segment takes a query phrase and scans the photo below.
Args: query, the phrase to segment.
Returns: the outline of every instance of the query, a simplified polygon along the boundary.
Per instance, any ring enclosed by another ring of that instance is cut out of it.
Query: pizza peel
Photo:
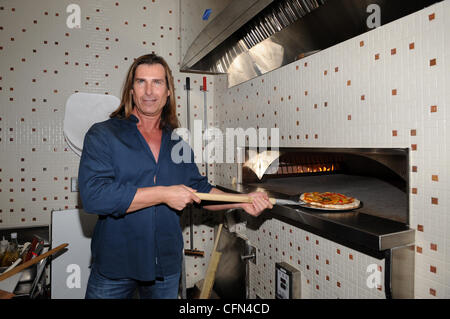
[[[195,193],[201,200],[210,201],[228,202],[243,203],[250,203],[254,200],[251,197],[243,194],[222,194],[200,193]],[[325,208],[312,205],[303,201],[299,200],[300,196],[299,195],[295,195],[291,197],[290,195],[291,199],[282,199],[271,197],[268,198],[272,205],[284,205],[299,206],[307,208],[330,211],[337,211],[352,210],[360,207],[361,203],[358,207],[352,208],[347,208],[343,209],[339,208]]]
[[[195,193],[201,200],[210,201],[229,202],[246,203],[250,203],[254,200],[249,196],[237,194],[221,194],[199,193]],[[302,201],[297,201],[290,199],[281,199],[270,197],[269,200],[272,205],[309,205]]]

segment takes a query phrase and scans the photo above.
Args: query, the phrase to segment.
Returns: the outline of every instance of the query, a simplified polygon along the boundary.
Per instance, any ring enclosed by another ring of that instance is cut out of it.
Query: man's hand
[[[263,192],[253,192],[253,193],[246,194],[253,199],[253,203],[242,203],[241,206],[244,211],[253,216],[258,216],[266,209],[271,209],[274,207],[273,206],[269,200],[269,198],[267,194]]]
[[[201,201],[199,197],[195,195],[196,190],[184,185],[175,185],[173,186],[167,186],[164,191],[164,198],[163,202],[172,208],[179,211],[183,210],[186,206],[193,203],[193,202],[200,203]]]

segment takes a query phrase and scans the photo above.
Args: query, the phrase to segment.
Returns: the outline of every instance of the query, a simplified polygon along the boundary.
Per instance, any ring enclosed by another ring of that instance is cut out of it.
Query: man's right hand
[[[183,185],[176,185],[172,186],[167,186],[164,193],[164,203],[165,203],[172,208],[179,211],[183,210],[186,206],[193,203],[193,202],[200,203],[201,201],[199,197],[195,195],[196,190],[187,186]]]

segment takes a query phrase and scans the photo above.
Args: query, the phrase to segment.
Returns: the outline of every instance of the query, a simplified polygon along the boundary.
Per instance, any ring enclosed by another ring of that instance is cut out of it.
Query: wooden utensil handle
[[[202,200],[228,202],[250,203],[251,203],[252,199],[248,196],[243,195],[225,194],[221,194],[201,193],[195,193],[196,197],[197,196]]]
[[[27,268],[45,258],[51,255],[68,246],[68,243],[64,243],[53,249],[30,260],[16,267],[11,270],[0,275],[0,281],[4,280]]]
[[[222,194],[200,193],[194,193],[202,200],[216,201],[225,202],[229,202],[246,203],[250,203],[254,200],[249,196],[237,194]],[[276,204],[276,199],[274,198],[269,198],[269,199],[272,204]]]

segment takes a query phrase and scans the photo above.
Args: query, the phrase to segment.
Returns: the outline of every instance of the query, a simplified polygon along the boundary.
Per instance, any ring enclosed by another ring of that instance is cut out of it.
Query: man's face
[[[154,64],[150,65],[146,64],[141,64],[136,68],[132,92],[134,102],[136,106],[136,111],[144,115],[153,117],[160,115],[165,105],[170,92],[167,86],[165,70],[161,64]]]

